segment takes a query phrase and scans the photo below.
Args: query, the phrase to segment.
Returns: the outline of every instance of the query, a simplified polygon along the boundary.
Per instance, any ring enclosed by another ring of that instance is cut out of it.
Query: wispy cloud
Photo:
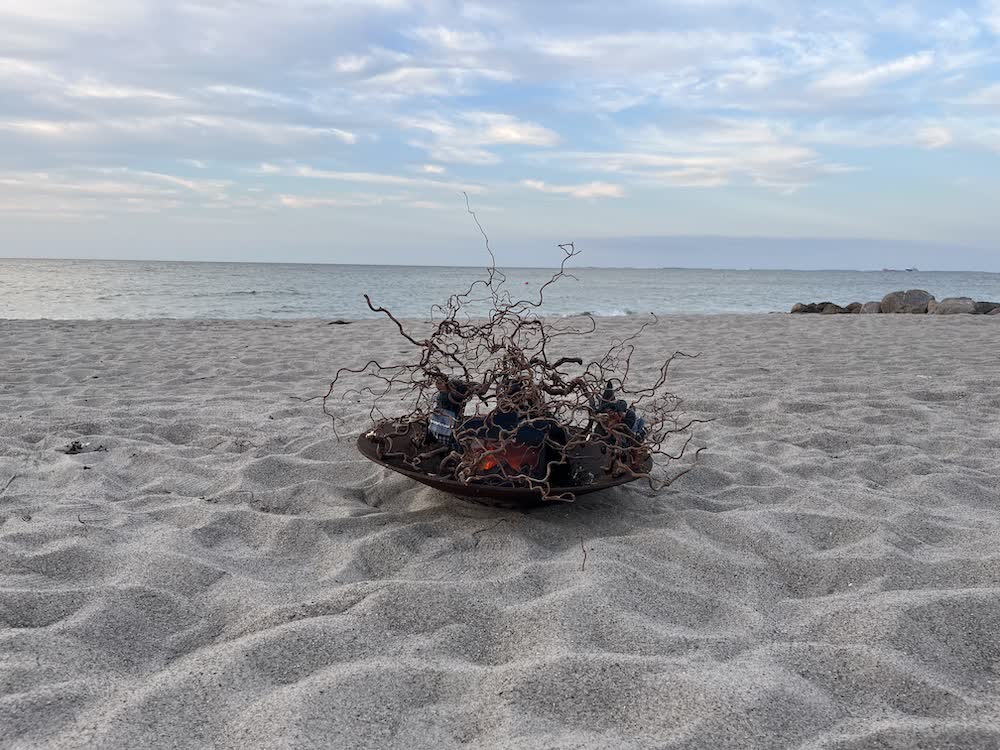
[[[483,188],[473,183],[449,182],[424,178],[417,178],[392,174],[321,169],[306,165],[288,164],[283,165],[264,163],[253,170],[258,175],[275,176],[354,183],[410,187],[473,193],[482,192]]]
[[[831,72],[815,82],[815,89],[823,93],[841,96],[859,96],[880,85],[902,79],[928,69],[935,63],[934,53],[923,51],[871,67],[863,70]]]
[[[966,98],[965,103],[976,105],[982,105],[988,107],[996,107],[1000,112],[1000,82],[985,86],[973,92]]]
[[[588,199],[603,198],[624,198],[625,192],[622,186],[614,184],[597,181],[582,184],[568,185],[556,185],[537,180],[523,180],[522,185],[533,190],[553,194],[566,195],[576,198]]]
[[[207,115],[179,115],[170,116],[121,117],[98,120],[46,120],[22,119],[0,120],[0,129],[48,138],[91,140],[113,138],[123,135],[155,140],[172,141],[185,138],[202,138],[216,135],[231,138],[245,138],[252,141],[281,144],[304,139],[330,138],[350,145],[357,141],[356,134],[337,128],[316,127],[291,123],[264,122],[257,120]]]
[[[622,134],[622,143],[628,150],[601,152],[571,152],[558,155],[559,162],[584,166],[588,169],[629,177],[636,183],[651,187],[711,188],[744,183],[786,192],[799,189],[826,177],[856,171],[857,166],[826,160],[789,125],[777,122],[716,119],[695,122],[673,131],[650,126]]]
[[[952,144],[954,140],[954,136],[948,128],[938,125],[931,125],[918,129],[914,138],[918,144],[926,148],[933,149],[937,149],[946,147]]]
[[[502,159],[486,146],[512,146],[551,147],[560,143],[560,138],[555,132],[537,123],[524,121],[504,113],[472,111],[462,113],[455,119],[449,120],[436,116],[407,117],[399,120],[402,127],[427,133],[429,138],[411,140],[412,144],[427,151],[432,158],[444,162],[483,165],[497,164]]]
[[[0,212],[17,214],[95,217],[119,213],[158,213],[186,208],[217,210],[230,210],[247,198],[246,193],[231,181],[214,179],[187,179],[173,175],[125,168],[75,168],[49,171],[0,171]]]
[[[124,211],[170,216],[265,210],[287,216],[299,209],[335,213],[377,204],[384,211],[436,210],[462,191],[485,194],[511,217],[526,212],[539,225],[551,220],[529,210],[540,194],[589,200],[588,219],[633,209],[645,217],[666,196],[713,203],[711,213],[758,217],[762,206],[785,211],[792,192],[801,217],[847,216],[847,205],[868,181],[899,173],[887,166],[905,157],[921,167],[925,178],[956,184],[959,152],[979,153],[986,184],[1000,149],[1000,0],[969,0],[950,5],[882,0],[791,4],[782,0],[678,0],[668,3],[628,0],[615,3],[419,3],[408,0],[263,0],[248,4],[155,0],[107,0],[98,11],[80,0],[8,0],[0,6],[0,162],[3,211],[42,216],[43,203],[58,215],[105,216]],[[969,216],[968,201],[939,222],[941,235],[975,225],[987,237],[1000,231],[994,218]],[[840,208],[822,205],[812,186],[835,185]],[[553,214],[581,206],[576,200],[546,200]]]
[[[982,0],[983,19],[988,28],[996,35],[1000,37],[1000,0]]]
[[[354,208],[378,206],[386,202],[385,198],[381,196],[365,196],[361,195],[349,196],[311,196],[282,194],[278,198],[279,204],[289,208],[301,208],[305,209],[338,207],[339,208]]]

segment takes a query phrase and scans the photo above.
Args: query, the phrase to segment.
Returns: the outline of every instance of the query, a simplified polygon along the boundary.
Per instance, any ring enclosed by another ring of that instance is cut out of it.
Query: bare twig
[[[8,480],[0,490],[0,496],[5,492],[18,476],[17,474],[13,474]]]
[[[432,328],[427,335],[412,333],[406,323],[365,295],[367,308],[384,316],[416,351],[411,361],[391,364],[372,359],[360,367],[340,367],[321,398],[323,410],[337,431],[337,402],[370,400],[371,427],[367,437],[375,441],[381,458],[401,463],[406,468],[463,482],[535,489],[547,500],[573,500],[566,488],[596,482],[596,476],[645,478],[653,487],[663,487],[677,477],[667,467],[686,458],[695,421],[678,418],[680,399],[666,388],[670,363],[687,355],[677,351],[660,364],[651,384],[634,388],[631,375],[636,338],[658,321],[654,315],[630,335],[612,341],[603,356],[588,362],[577,356],[562,356],[553,349],[571,337],[589,336],[597,328],[593,316],[587,316],[588,328],[560,321],[548,321],[540,316],[547,288],[567,276],[566,265],[580,253],[572,242],[559,245],[563,255],[558,268],[531,299],[515,299],[506,287],[488,236],[465,195],[466,208],[483,237],[490,262],[486,275],[432,309]],[[428,431],[429,420],[443,401],[454,415],[450,434],[443,441]],[[534,430],[536,442],[528,459],[520,436],[525,425]],[[407,413],[389,420],[387,404],[401,402],[413,405]],[[469,306],[485,302],[490,306],[485,318],[473,318]]]
[[[583,538],[581,535],[580,540],[580,544],[583,555],[580,571],[583,572],[585,571],[588,553],[585,547]]]
[[[509,520],[505,518],[501,518],[493,524],[487,527],[482,528],[472,532],[472,536],[477,540],[474,546],[478,547],[481,540],[478,537],[478,535],[496,528],[501,524]]]
[[[249,500],[248,504],[252,505],[255,501],[255,492],[248,490],[237,490],[232,493],[234,495],[249,495]]]

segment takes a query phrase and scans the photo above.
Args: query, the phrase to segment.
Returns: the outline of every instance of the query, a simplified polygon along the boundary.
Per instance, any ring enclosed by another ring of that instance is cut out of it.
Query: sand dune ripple
[[[370,464],[335,439],[314,401],[336,366],[399,349],[390,329],[377,321],[330,327],[324,322],[0,322],[0,488],[0,547],[0,744],[6,747],[471,747],[550,748],[793,747],[815,749],[1000,747],[1000,369],[995,318],[809,317],[772,316],[667,317],[636,354],[650,374],[657,355],[679,349],[703,354],[677,366],[675,385],[691,415],[717,418],[699,430],[702,466],[659,495],[630,486],[529,514],[483,508],[453,499]],[[74,440],[107,449],[70,456],[56,450]],[[349,405],[346,429],[363,425],[364,405]],[[612,320],[602,330],[623,331],[631,321]]]

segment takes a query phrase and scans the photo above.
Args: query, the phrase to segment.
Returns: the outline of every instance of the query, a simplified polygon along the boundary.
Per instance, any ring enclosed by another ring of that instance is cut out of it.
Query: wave
[[[612,308],[608,309],[588,310],[564,313],[557,314],[557,317],[575,317],[582,316],[605,317],[618,317],[631,316],[639,314],[638,312],[627,308],[623,309]]]
[[[186,296],[193,298],[218,298],[235,297],[263,295],[276,296],[307,296],[307,293],[293,289],[289,290],[274,289],[260,290],[252,290],[215,291],[207,292],[197,292]]]

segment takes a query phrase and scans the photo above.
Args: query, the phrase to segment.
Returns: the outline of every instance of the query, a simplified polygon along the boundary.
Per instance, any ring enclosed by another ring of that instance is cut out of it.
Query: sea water
[[[456,267],[74,260],[0,260],[0,318],[104,319],[117,318],[305,318],[354,319],[376,317],[366,304],[363,295],[401,317],[428,318],[433,308],[486,274],[483,268]],[[964,272],[711,270],[681,269],[576,268],[544,292],[541,309],[547,315],[562,316],[589,313],[594,315],[756,313],[788,311],[795,302],[833,301],[843,305],[879,299],[892,290],[924,288],[939,298],[968,295],[978,300],[1000,300],[1000,274]],[[538,302],[540,286],[554,274],[550,269],[506,268],[506,288],[514,298]],[[471,312],[486,310],[480,303]]]

